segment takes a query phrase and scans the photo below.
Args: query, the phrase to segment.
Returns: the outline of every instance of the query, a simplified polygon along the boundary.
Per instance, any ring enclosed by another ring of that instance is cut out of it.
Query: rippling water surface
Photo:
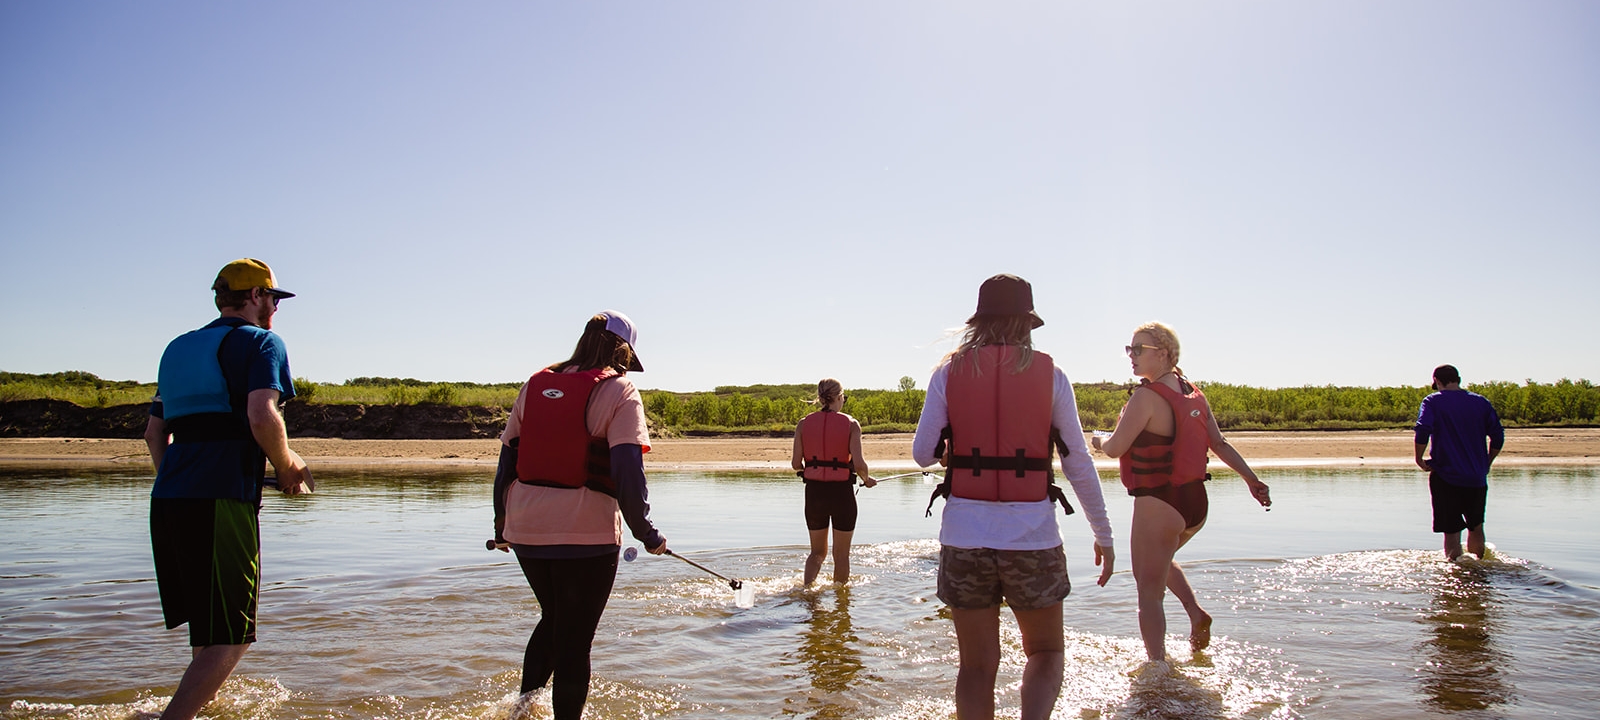
[[[1268,471],[1277,506],[1264,514],[1230,475],[1213,482],[1209,525],[1178,557],[1216,623],[1212,648],[1189,654],[1181,608],[1168,601],[1173,674],[1130,673],[1142,661],[1126,547],[1130,503],[1113,480],[1104,484],[1118,536],[1119,573],[1106,588],[1095,587],[1088,530],[1079,516],[1062,525],[1075,589],[1066,602],[1067,674],[1057,718],[1600,717],[1600,575],[1591,516],[1600,487],[1595,468],[1496,469],[1486,529],[1500,556],[1490,563],[1445,563],[1428,528],[1426,483],[1419,473],[1399,470]],[[949,718],[956,658],[952,624],[935,596],[937,518],[922,517],[929,487],[914,478],[864,490],[851,585],[799,588],[805,537],[800,484],[791,476],[753,473],[656,473],[651,476],[653,516],[675,550],[758,589],[754,608],[737,609],[728,585],[675,559],[645,555],[621,566],[615,592],[597,636],[589,718]],[[516,696],[522,649],[539,611],[512,558],[482,549],[491,524],[488,471],[395,469],[320,472],[317,495],[268,498],[263,513],[264,574],[259,640],[209,713],[225,718],[505,718]],[[0,718],[124,718],[163,707],[187,661],[187,632],[163,630],[146,537],[149,477],[143,472],[0,468]],[[1003,626],[1002,713],[1015,717],[1022,658],[1019,638],[1009,620]],[[547,699],[530,716],[549,717]]]

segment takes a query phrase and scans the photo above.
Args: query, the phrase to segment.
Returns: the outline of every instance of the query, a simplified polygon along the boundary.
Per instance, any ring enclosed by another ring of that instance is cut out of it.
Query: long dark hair
[[[571,357],[564,361],[548,366],[554,372],[575,366],[578,371],[609,367],[624,375],[634,360],[633,351],[622,338],[606,329],[607,317],[598,313],[588,321]]]

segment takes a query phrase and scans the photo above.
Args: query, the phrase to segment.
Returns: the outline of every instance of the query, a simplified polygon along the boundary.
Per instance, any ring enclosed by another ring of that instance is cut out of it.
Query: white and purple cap
[[[628,369],[632,372],[643,372],[644,369],[639,359],[636,343],[637,339],[637,330],[631,319],[621,312],[613,310],[604,310],[596,314],[606,318],[606,324],[605,329],[621,338],[629,347],[633,354],[633,359]]]

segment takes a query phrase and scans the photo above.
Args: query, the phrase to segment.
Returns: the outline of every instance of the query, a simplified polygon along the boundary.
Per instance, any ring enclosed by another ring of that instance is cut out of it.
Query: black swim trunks
[[[256,508],[253,503],[224,499],[152,498],[150,521],[156,577],[167,629],[189,623],[191,647],[251,644],[256,640],[256,615],[259,584],[259,534]]]
[[[828,529],[831,523],[833,530],[852,533],[856,526],[858,511],[853,482],[837,481],[816,481],[806,480],[805,485],[805,518],[808,529],[813,531]]]
[[[1456,533],[1483,525],[1485,514],[1487,486],[1473,487],[1454,485],[1440,478],[1436,472],[1430,472],[1429,485],[1433,516],[1433,533]]]

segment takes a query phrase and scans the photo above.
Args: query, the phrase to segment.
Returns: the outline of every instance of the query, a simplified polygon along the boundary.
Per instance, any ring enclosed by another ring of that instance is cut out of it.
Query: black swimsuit
[[[1169,484],[1151,488],[1137,488],[1128,490],[1131,496],[1147,496],[1154,497],[1168,504],[1178,511],[1184,520],[1186,529],[1196,527],[1204,522],[1208,514],[1209,504],[1208,496],[1204,486],[1204,479],[1191,482],[1176,486]],[[1173,438],[1158,435],[1146,430],[1134,439],[1133,448],[1170,444]]]

